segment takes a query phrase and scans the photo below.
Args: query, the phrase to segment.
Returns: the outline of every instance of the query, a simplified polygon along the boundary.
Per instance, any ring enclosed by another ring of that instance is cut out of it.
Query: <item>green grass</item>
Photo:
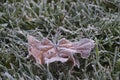
[[[5,80],[120,80],[120,1],[118,0],[2,0],[0,3],[0,79]],[[87,59],[82,59],[79,55],[75,55],[79,60],[80,64],[80,68],[75,67],[75,68],[71,70],[71,67],[69,63],[61,64],[63,63],[54,62],[56,63],[51,63],[48,68],[46,65],[40,65],[35,62],[34,58],[30,57],[31,58],[27,58],[28,52],[27,48],[28,46],[26,37],[27,33],[34,36],[40,40],[44,37],[47,37],[52,40],[52,36],[53,38],[57,33],[57,39],[60,39],[64,37],[71,41],[77,41],[82,38],[86,37],[95,40],[96,45],[89,58]],[[59,32],[61,34],[58,34],[58,30]]]

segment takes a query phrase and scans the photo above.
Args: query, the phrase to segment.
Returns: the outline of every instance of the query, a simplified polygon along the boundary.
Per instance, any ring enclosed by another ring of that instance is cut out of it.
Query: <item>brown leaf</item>
[[[73,55],[76,53],[80,53],[82,58],[87,58],[90,54],[91,51],[94,46],[94,41],[86,38],[84,39],[79,40],[81,41],[75,42],[69,42],[71,41],[64,39],[66,38],[61,38],[63,39],[59,40],[57,44],[53,44],[49,39],[45,38],[40,41],[33,37],[29,35],[27,37],[29,46],[28,50],[30,55],[31,55],[36,59],[36,63],[37,62],[40,64],[44,64],[48,63],[47,64],[57,61],[59,61],[63,63],[69,60],[71,60],[73,62],[73,66],[78,65],[79,65],[77,61],[76,63],[77,60],[76,60]]]

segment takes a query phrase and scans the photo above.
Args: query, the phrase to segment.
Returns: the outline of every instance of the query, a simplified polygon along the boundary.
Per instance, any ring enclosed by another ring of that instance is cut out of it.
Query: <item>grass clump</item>
[[[120,2],[116,0],[60,0],[2,0],[0,3],[0,79],[7,80],[5,79],[12,80],[16,80],[20,79],[27,80],[77,80],[81,79],[92,80],[119,80],[120,78],[120,38],[120,19],[119,14],[120,16],[120,9],[119,11],[120,6]],[[64,64],[58,63],[56,62],[49,65],[49,69],[48,67],[37,64],[31,56],[31,58],[27,58],[28,51],[27,50],[27,45],[28,47],[26,36],[28,34],[30,34],[38,38],[39,40],[43,38],[43,37],[47,37],[52,40],[52,37],[56,35],[57,31],[60,33],[58,37],[59,39],[64,37],[70,40],[71,41],[77,41],[81,38],[88,37],[86,38],[91,38],[95,40],[96,46],[94,50],[91,53],[90,57],[87,59],[80,59],[82,58],[78,55],[74,55],[79,59],[80,64],[80,68],[75,68],[71,70],[70,64]]]

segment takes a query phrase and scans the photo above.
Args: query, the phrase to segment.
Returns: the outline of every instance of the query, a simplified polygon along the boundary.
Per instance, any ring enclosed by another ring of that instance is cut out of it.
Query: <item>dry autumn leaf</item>
[[[59,61],[63,63],[69,61],[67,60],[71,60],[73,62],[73,66],[78,65],[78,62],[77,64],[76,60],[73,55],[76,53],[80,53],[82,58],[87,58],[89,56],[92,49],[93,47],[94,49],[94,41],[90,39],[85,38],[80,40],[81,41],[75,42],[69,42],[71,41],[64,39],[66,38],[61,38],[63,39],[59,40],[57,44],[53,44],[49,39],[45,38],[40,41],[35,38],[32,36],[28,35],[27,37],[29,46],[28,51],[29,51],[29,55],[32,55],[35,59],[37,63],[42,64],[47,64],[45,63],[49,64],[56,61]]]

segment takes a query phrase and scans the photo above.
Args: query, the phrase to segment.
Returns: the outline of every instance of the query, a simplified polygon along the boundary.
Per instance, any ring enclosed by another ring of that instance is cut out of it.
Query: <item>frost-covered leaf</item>
[[[69,60],[73,62],[73,66],[77,65],[79,64],[75,61],[77,61],[74,57],[73,55],[76,53],[80,53],[82,58],[86,58],[89,57],[90,53],[92,49],[93,47],[94,49],[94,41],[90,39],[85,38],[80,40],[81,41],[75,42],[71,42],[68,40],[64,38],[63,38],[60,40],[59,40],[57,44],[53,44],[49,39],[45,38],[40,41],[35,38],[32,36],[28,35],[27,37],[28,39],[29,49],[28,47],[29,54],[33,56],[39,64],[44,64],[48,63],[47,64],[57,61],[59,61],[63,63]]]

